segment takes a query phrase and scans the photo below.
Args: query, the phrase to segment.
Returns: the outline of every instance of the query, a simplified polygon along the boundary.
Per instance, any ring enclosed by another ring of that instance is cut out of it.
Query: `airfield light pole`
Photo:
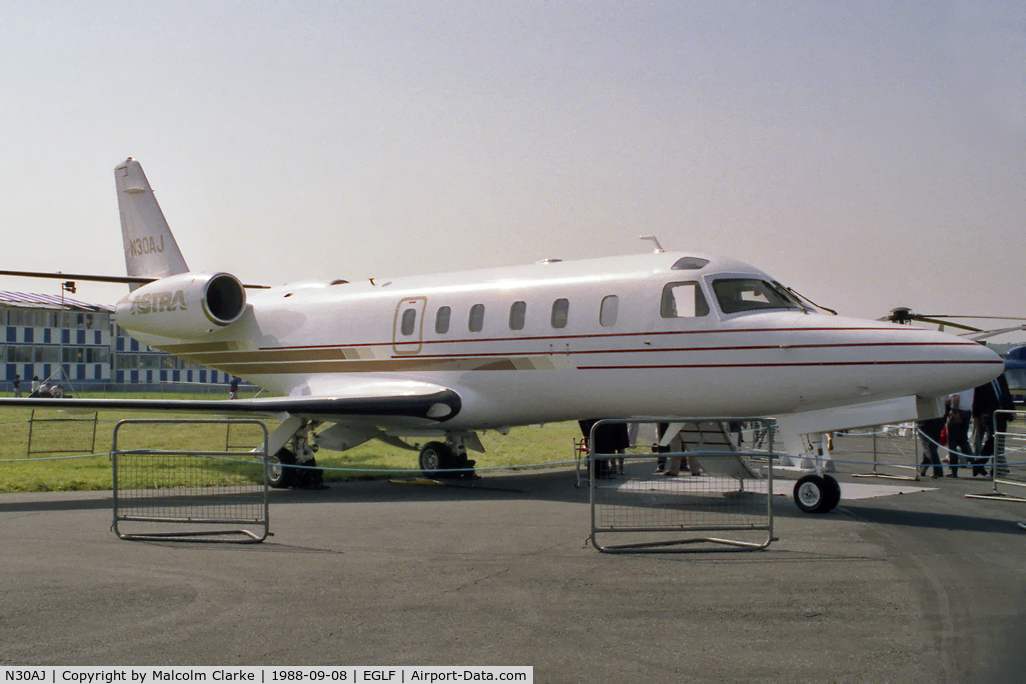
[[[65,281],[61,283],[61,307],[59,333],[60,337],[59,352],[59,369],[58,384],[66,377],[70,378],[70,374],[66,374],[64,366],[64,339],[67,320],[67,314],[65,308],[65,291],[75,295],[77,289],[74,281]]]

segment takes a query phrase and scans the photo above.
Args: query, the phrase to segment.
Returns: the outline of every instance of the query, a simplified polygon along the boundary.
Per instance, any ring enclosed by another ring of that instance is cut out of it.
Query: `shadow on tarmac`
[[[987,511],[981,508],[981,516],[974,516],[946,513],[915,511],[860,505],[842,505],[845,510],[855,516],[858,521],[893,526],[899,526],[911,528],[998,533],[1022,537],[1022,531],[1004,519],[995,518]]]
[[[270,490],[271,505],[289,505],[339,503],[387,503],[391,502],[539,500],[589,505],[589,492],[587,480],[576,486],[575,472],[566,470],[546,470],[542,471],[491,475],[472,481],[427,480],[416,476],[401,478],[332,483],[320,490]],[[872,523],[910,528],[988,532],[1018,536],[1024,534],[1017,527],[981,508],[979,516],[946,512],[919,511],[896,507],[896,497],[886,497],[877,505],[867,505],[864,500],[848,503],[842,500],[840,507],[824,517],[843,515],[858,523]],[[113,501],[111,492],[62,492],[45,494],[45,499],[16,500],[0,503],[0,512],[45,512],[112,509]],[[790,480],[777,480],[774,516],[780,518],[815,518],[798,510],[790,496],[792,484]]]

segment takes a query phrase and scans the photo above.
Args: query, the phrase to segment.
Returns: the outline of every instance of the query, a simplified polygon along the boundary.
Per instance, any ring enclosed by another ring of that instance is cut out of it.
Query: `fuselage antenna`
[[[646,236],[639,236],[639,239],[644,240],[648,240],[653,243],[655,248],[653,253],[662,253],[665,251],[662,247],[655,235],[650,235]]]

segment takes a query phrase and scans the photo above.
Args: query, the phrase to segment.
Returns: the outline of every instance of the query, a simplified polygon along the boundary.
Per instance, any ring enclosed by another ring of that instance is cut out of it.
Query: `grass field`
[[[4,407],[0,412],[0,492],[99,490],[112,489],[110,452],[115,425],[122,419],[194,419],[198,416],[112,412],[77,414],[38,410],[33,414],[32,410]],[[505,436],[492,432],[481,434],[486,454],[471,453],[479,468],[528,466],[573,460],[573,441],[581,435],[575,423],[517,428]],[[325,468],[324,480],[328,482],[402,475],[394,470],[418,476],[416,453],[373,440],[348,451],[338,452],[322,449],[317,454],[317,465]],[[119,437],[119,449],[150,449],[196,451],[224,451],[230,438],[224,424],[123,427]],[[233,427],[230,435],[231,449],[238,449],[259,443],[258,431]],[[211,470],[209,484],[219,483],[222,476]],[[266,422],[269,433],[277,426],[277,421]],[[30,428],[32,432],[32,454],[28,453]],[[181,398],[196,398],[181,394]],[[90,453],[102,455],[81,456]]]

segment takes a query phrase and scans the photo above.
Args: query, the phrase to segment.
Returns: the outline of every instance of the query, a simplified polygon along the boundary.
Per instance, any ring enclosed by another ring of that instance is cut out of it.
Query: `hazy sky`
[[[5,248],[1,268],[125,274],[112,168],[130,155],[140,160],[192,269],[228,271],[249,282],[388,276],[646,251],[639,234],[656,234],[667,249],[726,254],[752,262],[815,300],[851,315],[877,317],[902,304],[924,312],[1026,316],[1022,240],[1026,219],[1026,4],[1019,0],[971,3],[911,2],[404,2],[52,2],[9,0],[0,7],[0,230]],[[82,284],[79,298],[112,304],[122,289]],[[58,293],[57,282],[0,280],[0,288]]]

